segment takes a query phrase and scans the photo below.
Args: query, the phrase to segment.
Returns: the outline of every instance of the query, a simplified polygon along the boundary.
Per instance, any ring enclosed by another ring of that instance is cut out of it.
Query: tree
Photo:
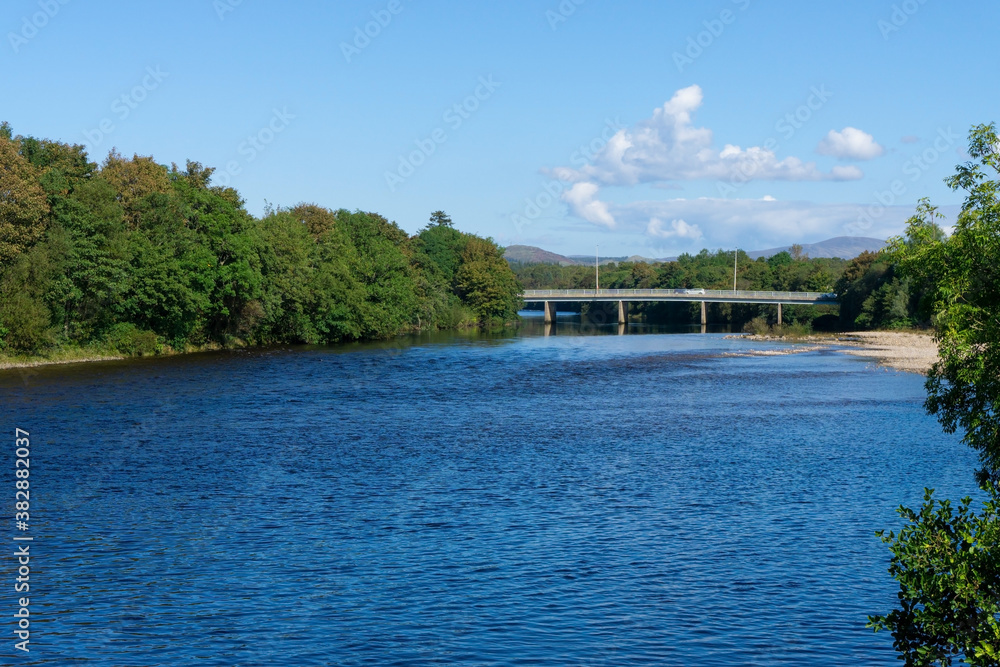
[[[869,617],[870,628],[891,630],[896,647],[908,666],[950,665],[957,657],[974,666],[1000,665],[1000,525],[997,484],[1000,479],[1000,266],[1000,181],[1000,146],[994,124],[975,126],[970,133],[970,162],[959,166],[947,184],[968,193],[951,237],[946,239],[936,229],[934,209],[925,200],[909,223],[906,236],[892,240],[892,254],[904,276],[929,281],[940,360],[928,372],[926,406],[950,433],[962,428],[965,443],[978,452],[981,466],[975,477],[990,499],[979,514],[973,513],[966,498],[954,514],[948,501],[936,502],[928,490],[920,513],[902,507],[899,512],[910,523],[897,535],[882,536],[894,554],[889,571],[900,582],[900,608],[885,615]]]
[[[430,225],[419,233],[414,240],[414,246],[417,250],[426,260],[424,264],[429,271],[440,274],[446,286],[450,287],[461,260],[461,254],[467,242],[467,236],[449,225]]]
[[[521,305],[521,286],[503,256],[503,250],[490,239],[470,236],[461,256],[461,264],[455,276],[456,291],[465,303],[475,311],[481,322],[505,323],[514,320]]]
[[[171,190],[166,168],[158,164],[150,157],[133,156],[131,160],[124,159],[114,148],[107,157],[99,173],[101,177],[110,183],[115,190],[117,198],[124,211],[126,220],[132,228],[138,227],[141,217],[141,205],[144,198],[155,193],[165,193]]]
[[[10,263],[43,237],[49,208],[45,193],[38,181],[38,172],[19,152],[17,143],[0,134],[0,267]]]
[[[300,203],[291,210],[292,215],[303,224],[305,225],[309,232],[314,238],[318,238],[333,228],[336,223],[336,214],[328,209],[315,204]]]
[[[443,211],[439,210],[433,212],[430,217],[430,226],[435,226],[454,227],[451,218]]]
[[[842,275],[834,285],[840,304],[841,325],[847,329],[856,327],[867,328],[881,324],[881,316],[875,314],[877,300],[885,305],[885,298],[872,300],[872,295],[893,278],[892,269],[886,255],[865,251],[853,259],[845,269]],[[866,303],[868,317],[858,320],[865,313]],[[883,310],[878,308],[879,314]]]
[[[969,154],[976,160],[959,166],[956,174],[948,179],[948,186],[968,192],[951,238],[937,241],[925,221],[915,221],[909,228],[917,242],[905,248],[895,245],[904,272],[933,281],[933,303],[940,358],[927,377],[927,409],[937,416],[948,433],[963,429],[964,442],[978,451],[982,468],[978,474],[979,482],[1000,481],[1000,264],[1000,199],[998,140],[994,124],[975,126],[970,134]]]
[[[949,666],[959,657],[972,666],[993,667],[1000,663],[1000,523],[997,518],[1000,501],[994,486],[990,489],[991,498],[980,513],[973,512],[971,498],[964,498],[955,512],[948,500],[936,501],[930,488],[925,491],[924,504],[919,513],[902,506],[897,512],[909,523],[897,534],[876,533],[893,553],[889,571],[900,583],[901,608],[884,615],[869,616],[868,628],[892,631],[895,647],[909,667]]]

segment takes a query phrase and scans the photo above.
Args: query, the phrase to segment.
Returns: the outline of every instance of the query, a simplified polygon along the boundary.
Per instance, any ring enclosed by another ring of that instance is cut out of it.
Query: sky
[[[114,148],[124,155],[151,155],[163,165],[194,160],[217,169],[212,182],[237,188],[251,213],[302,202],[380,213],[413,234],[426,225],[431,212],[444,209],[460,229],[493,238],[502,245],[527,244],[564,254],[671,256],[704,248],[754,250],[845,236],[887,237],[899,233],[924,196],[953,221],[965,197],[943,183],[966,155],[969,128],[998,120],[1000,89],[996,84],[995,26],[1000,24],[1000,3],[977,0],[843,0],[839,2],[638,0],[374,1],[179,0],[151,3],[99,0],[5,0],[0,11],[0,120],[8,120],[16,134],[83,144],[98,163]]]

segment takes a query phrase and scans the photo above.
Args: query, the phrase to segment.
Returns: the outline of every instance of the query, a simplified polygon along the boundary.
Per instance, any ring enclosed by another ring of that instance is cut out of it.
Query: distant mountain
[[[537,247],[522,245],[514,245],[506,247],[504,255],[508,262],[513,262],[531,264],[557,264],[561,266],[574,265],[578,263],[571,259],[561,255],[547,251]]]
[[[810,244],[801,244],[802,253],[812,258],[832,258],[837,257],[845,259],[852,259],[866,251],[876,252],[887,244],[884,240],[867,237],[835,237],[821,242]],[[748,251],[747,255],[754,259],[761,257],[766,258],[784,251],[791,251],[791,246],[756,251]]]
[[[802,253],[812,258],[836,258],[851,259],[866,251],[876,252],[887,244],[884,240],[867,237],[835,237],[817,243],[801,244]],[[594,257],[582,255],[565,256],[550,252],[534,246],[514,245],[506,248],[505,257],[510,262],[559,264],[563,266],[570,265],[593,265]],[[654,259],[635,255],[627,257],[600,257],[600,263],[604,264],[613,262],[618,263],[623,261],[648,263],[674,261],[676,257]],[[786,246],[764,250],[747,251],[747,255],[754,259],[761,257],[766,258],[784,251],[791,251],[791,246]]]

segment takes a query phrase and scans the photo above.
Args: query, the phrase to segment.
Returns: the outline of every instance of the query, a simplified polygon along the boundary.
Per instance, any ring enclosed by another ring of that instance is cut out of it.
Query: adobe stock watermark
[[[547,10],[545,16],[550,26],[553,31],[557,30],[559,25],[568,21],[571,16],[574,15],[578,7],[584,4],[587,0],[562,0],[555,10]]]
[[[693,63],[705,53],[725,31],[726,27],[736,22],[739,15],[730,9],[724,9],[719,13],[718,17],[710,20],[702,21],[705,29],[692,36],[688,36],[687,45],[683,52],[675,51],[672,56],[679,73],[683,73],[685,68]],[[751,4],[751,0],[730,0],[742,12],[747,10]]]
[[[432,130],[426,138],[414,140],[415,149],[406,154],[400,154],[395,171],[385,170],[384,177],[387,185],[392,193],[409,178],[436,152],[439,146],[447,142],[449,134],[442,126]],[[457,131],[480,107],[482,103],[490,99],[502,84],[493,80],[493,74],[479,77],[479,84],[472,93],[460,102],[453,105],[443,113],[442,120],[453,131]]]
[[[151,92],[159,88],[163,82],[170,74],[161,70],[160,65],[155,67],[150,66],[145,69],[145,74],[140,83],[127,92],[114,99],[110,106],[111,113],[117,118],[118,122],[124,122],[148,97]],[[90,153],[96,150],[105,139],[116,130],[117,126],[111,117],[105,117],[98,124],[98,128],[82,131]]]
[[[68,5],[71,0],[40,0],[37,4],[41,11],[33,13],[30,17],[26,16],[22,17],[22,25],[18,32],[8,31],[8,40],[15,54],[19,53],[20,49],[40,33],[59,12],[62,6]]]
[[[213,180],[219,185],[226,187],[230,185],[232,177],[240,175],[245,166],[255,161],[280,134],[285,131],[296,116],[291,114],[286,107],[280,110],[276,108],[272,110],[272,116],[268,122],[256,132],[247,136],[245,140],[238,145],[237,152],[243,160],[231,160],[226,163],[224,170],[218,171],[213,174]]]
[[[787,113],[775,123],[775,129],[786,141],[790,139],[815,116],[818,111],[833,97],[833,92],[827,89],[825,84],[810,87],[810,93],[804,102],[791,112]],[[733,194],[752,179],[769,155],[777,152],[781,146],[779,140],[772,135],[762,143],[762,147],[766,153],[753,153],[750,158],[740,162],[727,181],[717,181],[717,189],[721,197],[725,197]]]
[[[939,128],[933,144],[905,162],[902,167],[902,173],[906,176],[911,184],[920,180],[940,158],[962,140],[962,136],[953,132],[952,128]],[[857,219],[844,227],[851,235],[856,235],[871,228],[877,220],[884,215],[888,207],[895,205],[897,201],[908,192],[907,182],[902,179],[894,179],[885,190],[877,190],[873,193],[874,203],[857,211]]]
[[[227,14],[232,13],[242,4],[243,0],[213,0],[213,7],[220,21],[224,21]]]
[[[525,198],[525,205],[521,212],[511,214],[511,221],[518,233],[522,234],[524,228],[540,217],[543,211],[559,200],[564,192],[572,187],[572,183],[556,178],[546,182],[535,196]],[[605,126],[600,135],[595,137],[589,142],[580,146],[570,155],[570,164],[578,169],[582,169],[590,165],[597,154],[604,149],[613,136],[624,128],[619,116],[614,119],[606,119]]]
[[[401,0],[390,0],[383,9],[370,12],[373,20],[366,22],[363,27],[356,25],[352,42],[341,42],[339,46],[348,64],[365,49],[390,25],[394,17],[400,14],[405,8]]]
[[[920,9],[922,5],[926,4],[927,0],[904,0],[901,4],[892,4],[892,11],[888,20],[881,19],[877,22],[877,26],[884,40],[888,41],[893,33],[898,32]]]

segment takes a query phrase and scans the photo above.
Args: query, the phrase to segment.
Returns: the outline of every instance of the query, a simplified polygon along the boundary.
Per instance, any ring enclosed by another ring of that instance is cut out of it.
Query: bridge
[[[564,302],[618,302],[618,324],[627,324],[628,302],[701,302],[701,324],[706,325],[706,303],[776,304],[779,325],[782,317],[782,304],[837,304],[836,294],[828,293],[733,290],[677,289],[567,289],[563,290],[524,290],[523,301],[530,303],[544,303],[545,323],[555,322],[557,303]]]

